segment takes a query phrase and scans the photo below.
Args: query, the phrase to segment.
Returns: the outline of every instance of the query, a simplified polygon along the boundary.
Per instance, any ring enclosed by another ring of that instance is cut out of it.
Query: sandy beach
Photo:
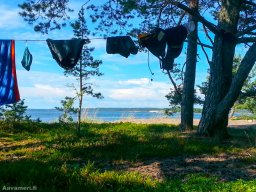
[[[126,118],[128,119],[123,119],[119,121],[115,121],[118,122],[129,122],[141,124],[172,124],[176,125],[180,124],[180,119],[164,118],[158,118],[144,119]],[[255,125],[256,127],[256,120],[229,120],[229,127],[234,127],[253,126]],[[199,119],[194,119],[194,125],[198,125],[199,123]]]

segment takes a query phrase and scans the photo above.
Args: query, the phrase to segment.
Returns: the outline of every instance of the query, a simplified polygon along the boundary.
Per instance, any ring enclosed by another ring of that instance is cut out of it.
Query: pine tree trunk
[[[81,122],[82,108],[82,102],[83,98],[81,94],[79,97],[79,102],[78,117],[78,124],[77,128],[78,134],[80,134],[81,128]]]
[[[234,53],[235,55],[236,42],[234,36],[237,31],[237,27],[241,2],[240,0],[222,0],[222,9],[220,13],[220,17],[218,27],[224,30],[215,36],[213,52],[212,61],[210,68],[210,80],[201,118],[198,131],[200,135],[207,135],[207,136],[223,138],[227,136],[228,115],[229,111],[232,106],[228,107],[224,105],[220,106],[219,104],[225,97],[229,91],[231,85],[232,79],[232,72]],[[219,107],[225,109],[221,116],[218,115]]]
[[[79,74],[80,72],[79,83],[79,91],[78,98],[79,102],[78,115],[78,123],[77,130],[79,135],[80,135],[81,129],[81,118],[82,112],[83,96],[83,85],[82,70],[82,61],[81,59],[79,64],[80,64],[79,68],[80,66],[79,70],[80,68]]]
[[[193,117],[194,93],[195,77],[196,73],[197,53],[197,38],[198,34],[197,27],[197,22],[194,17],[190,16],[190,20],[194,21],[196,25],[196,29],[194,31],[189,34],[188,39],[187,56],[186,61],[186,66],[184,78],[184,82],[181,106],[181,123],[180,127],[181,131],[187,130],[193,128]],[[190,4],[190,8],[197,12],[198,10],[198,0],[192,0]]]

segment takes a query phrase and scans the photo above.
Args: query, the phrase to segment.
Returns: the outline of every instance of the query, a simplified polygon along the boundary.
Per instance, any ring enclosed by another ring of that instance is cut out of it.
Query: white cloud
[[[68,83],[73,82],[74,82],[74,78],[72,77],[66,77],[62,74],[46,72],[32,71],[28,72],[24,70],[17,70],[18,81],[21,86],[25,85],[33,85],[40,84],[49,85],[53,85],[57,87],[64,86]]]
[[[89,97],[85,97],[86,105],[85,107],[162,107],[169,106],[165,96],[170,91],[170,84],[156,81],[151,82],[148,78],[130,79],[120,81],[108,80],[103,77],[92,79],[90,80],[95,86],[95,91],[103,94],[104,98],[103,100],[99,100]],[[68,78],[61,74],[45,72],[28,72],[20,70],[17,72],[19,79],[19,86],[22,99],[26,99],[26,104],[31,108],[53,108],[60,105],[60,100],[67,96],[74,96],[75,94],[73,89],[64,85],[72,82],[76,82],[74,78]]]
[[[170,85],[166,83],[158,82],[152,82],[147,78],[142,78],[140,79],[131,79],[124,81],[119,81],[118,83],[120,87],[109,90],[109,97],[113,99],[122,100],[138,101],[138,103],[143,100],[145,101],[148,100],[151,102],[153,101],[157,101],[165,99],[164,96],[168,93],[170,89]]]
[[[92,37],[88,37],[91,39],[91,44],[90,42],[89,47],[93,47],[96,49],[94,50],[105,49],[106,47],[106,40],[104,39],[99,39],[96,37],[90,36]]]
[[[119,81],[117,82],[121,85],[148,85],[150,84],[150,80],[147,78],[142,78],[138,79],[131,79],[124,81]]]
[[[108,96],[111,98],[119,100],[128,100],[126,99],[133,100],[140,100],[149,99],[153,97],[154,97],[154,91],[149,89],[141,88],[132,88],[128,89],[118,89],[110,91],[113,92]]]
[[[0,11],[1,15],[0,20],[0,29],[7,29],[5,28],[12,29],[19,28],[25,25],[18,13],[19,11],[19,9],[17,8],[12,8],[7,6],[3,4],[0,4]]]
[[[167,82],[152,81],[148,78],[141,78],[137,79],[130,79],[123,81],[118,81],[118,84],[122,86],[135,86],[146,87],[152,89],[159,89],[157,90],[166,89],[170,89],[170,84],[166,83]]]
[[[66,27],[61,30],[56,30],[52,31],[51,30],[49,34],[42,34],[39,32],[35,32],[33,28],[33,25],[28,25],[18,13],[22,10],[18,8],[14,8],[0,2],[0,10],[1,14],[0,21],[0,29],[5,32],[4,34],[4,38],[8,38],[18,40],[44,40],[48,38],[57,39],[69,39],[73,37],[73,33],[71,29],[71,28]],[[33,42],[36,43],[41,43],[39,42]]]
[[[66,96],[74,96],[75,94],[73,90],[69,88],[65,87],[58,87],[42,84],[35,84],[34,86],[30,87],[20,87],[20,92],[22,96],[22,97],[27,98],[39,98],[37,97],[44,98],[63,98]]]
[[[53,108],[59,105],[61,100],[66,96],[75,96],[75,93],[72,87],[67,87],[66,84],[74,82],[74,78],[70,77],[68,78],[61,74],[46,72],[31,71],[29,72],[22,70],[17,70],[18,81],[20,94],[22,99],[25,99],[26,104],[31,108]]]

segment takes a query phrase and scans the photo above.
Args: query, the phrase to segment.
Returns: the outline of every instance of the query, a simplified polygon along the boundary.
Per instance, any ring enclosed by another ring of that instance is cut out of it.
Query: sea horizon
[[[108,122],[111,122],[123,119],[130,118],[147,119],[152,118],[167,117],[167,116],[164,112],[164,108],[108,108],[104,107],[102,108],[83,108],[82,117],[82,118],[86,119],[90,119]],[[27,109],[27,115],[30,115],[32,120],[35,120],[39,118],[42,122],[54,122],[58,121],[59,116],[63,113],[62,112],[56,109]],[[75,121],[77,120],[77,116],[78,115],[74,114],[72,116]]]
[[[180,112],[173,113],[172,115],[166,115],[165,112],[165,108],[151,108],[153,107],[147,108],[113,108],[115,107],[111,108],[104,107],[100,108],[96,107],[98,108],[83,108],[82,115],[82,119],[89,120],[108,122],[112,122],[117,121],[124,119],[132,119],[130,118],[139,119],[145,119],[162,118],[179,119],[182,117],[181,116]],[[58,122],[59,117],[64,113],[56,109],[27,109],[27,110],[26,114],[30,116],[32,120],[37,120],[38,118],[43,122]],[[194,119],[200,119],[202,114],[198,112],[194,112]],[[77,114],[71,114],[72,118],[76,121],[77,121]],[[239,116],[243,115],[243,112],[236,112],[234,116]]]
[[[168,109],[168,108],[152,107],[91,107],[87,108],[81,108],[84,109]],[[55,110],[55,108],[27,108],[27,110]]]

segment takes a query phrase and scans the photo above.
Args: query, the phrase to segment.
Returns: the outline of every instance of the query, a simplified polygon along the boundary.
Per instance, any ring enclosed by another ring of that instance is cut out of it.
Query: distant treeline
[[[165,113],[165,114],[170,115],[174,114],[172,113],[177,113],[181,112],[181,109],[179,108],[172,108],[170,109],[164,109]],[[194,108],[194,113],[202,113],[202,108]]]

